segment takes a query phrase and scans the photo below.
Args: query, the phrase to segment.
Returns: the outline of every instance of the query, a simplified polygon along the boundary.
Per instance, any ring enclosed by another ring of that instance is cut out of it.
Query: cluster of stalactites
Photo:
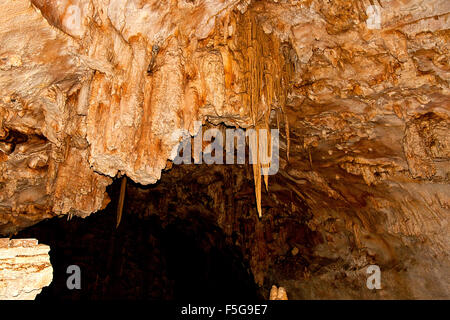
[[[270,119],[272,110],[276,111],[277,127],[280,128],[280,117],[284,118],[287,143],[287,156],[289,160],[289,127],[285,110],[287,92],[294,69],[288,58],[290,46],[284,44],[272,33],[265,33],[254,12],[250,9],[245,14],[233,13],[231,17],[237,27],[236,32],[229,40],[227,44],[232,51],[239,51],[232,55],[236,59],[243,75],[243,85],[245,93],[241,95],[241,102],[249,112],[253,127],[257,129],[267,129],[266,132],[270,135]],[[267,190],[268,190],[268,176],[265,172],[270,165],[261,163],[259,150],[255,150],[257,161],[253,165],[256,201],[258,214],[262,217],[261,200],[262,176]],[[264,141],[270,145],[261,146],[262,141],[258,140],[256,144],[269,152],[272,150],[270,143],[272,139],[269,135]]]

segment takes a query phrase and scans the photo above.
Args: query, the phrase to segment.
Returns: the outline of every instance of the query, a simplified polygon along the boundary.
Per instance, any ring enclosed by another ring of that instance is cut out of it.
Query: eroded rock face
[[[36,295],[40,293],[43,287],[47,286],[51,283],[53,276],[53,270],[50,261],[49,252],[51,247],[41,244],[35,239],[14,239],[2,238],[0,241],[0,300],[34,300]]]
[[[263,217],[259,220],[254,202],[252,167],[245,165],[220,166],[196,165],[180,165],[163,174],[159,184],[146,188],[128,183],[125,205],[124,220],[129,215],[137,215],[143,220],[155,214],[168,227],[181,219],[189,225],[207,221],[220,227],[227,238],[228,243],[241,249],[242,254],[263,294],[268,294],[273,284],[284,287],[290,299],[395,299],[444,298],[448,296],[448,286],[442,277],[448,274],[447,252],[439,250],[436,233],[419,231],[414,235],[403,230],[394,230],[396,226],[409,226],[403,222],[392,221],[396,215],[405,214],[400,205],[391,213],[387,209],[377,211],[370,206],[374,201],[359,205],[358,210],[339,199],[334,202],[324,202],[324,196],[317,183],[324,183],[324,179],[317,181],[320,176],[312,174],[295,179],[283,173],[270,178],[269,192],[264,190],[262,196]],[[368,275],[367,267],[375,264],[381,268],[381,290],[369,290],[366,285]],[[356,179],[347,195],[355,195],[364,184],[362,176],[360,185]],[[335,192],[340,188],[330,183],[329,190]],[[422,228],[432,223],[416,221]],[[399,193],[393,195],[401,199],[399,190],[390,189]],[[416,218],[421,216],[415,211]]]
[[[389,270],[385,281],[397,284],[396,289],[381,291],[379,297],[449,297],[449,285],[441,279],[449,279],[448,236],[450,150],[449,145],[449,2],[445,0],[337,1],[173,1],[168,4],[157,1],[65,1],[59,7],[48,1],[4,0],[0,5],[0,158],[0,234],[9,234],[54,215],[77,215],[83,217],[106,206],[109,200],[104,190],[114,176],[124,174],[140,184],[156,183],[180,140],[173,130],[182,128],[186,135],[195,135],[194,121],[245,127],[268,125],[282,129],[280,173],[269,181],[269,193],[289,193],[290,197],[283,197],[276,205],[288,215],[299,200],[312,216],[307,222],[308,229],[321,235],[310,249],[323,267],[283,278],[281,270],[276,281],[288,290],[289,297],[372,297],[353,285],[365,277],[365,267],[371,262]],[[259,265],[257,275],[264,278],[267,266]],[[329,290],[330,283],[336,283],[337,290]]]

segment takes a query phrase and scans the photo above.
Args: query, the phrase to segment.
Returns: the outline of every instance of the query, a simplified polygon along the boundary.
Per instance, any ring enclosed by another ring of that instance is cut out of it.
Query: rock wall
[[[0,300],[34,300],[36,295],[40,293],[43,287],[47,286],[51,283],[53,276],[53,270],[50,261],[49,252],[51,247],[41,244],[35,239],[14,239],[2,238],[0,241]]]
[[[105,190],[115,176],[125,175],[140,184],[153,184],[161,178],[161,171],[171,166],[172,150],[181,141],[174,129],[184,130],[186,136],[195,135],[194,121],[247,128],[265,126],[279,127],[282,135],[280,173],[270,181],[269,194],[290,194],[276,203],[288,216],[299,201],[312,213],[307,228],[319,234],[321,241],[312,246],[313,254],[324,261],[314,277],[302,276],[279,279],[287,290],[297,290],[296,297],[372,297],[352,287],[352,279],[360,279],[370,262],[392,271],[386,276],[396,284],[385,297],[449,297],[449,286],[440,279],[449,279],[448,232],[450,162],[449,135],[449,21],[450,3],[445,0],[322,1],[318,0],[279,1],[183,0],[169,2],[126,0],[64,0],[57,6],[45,1],[5,0],[0,5],[0,162],[0,234],[10,234],[44,219],[59,215],[84,217],[105,207],[109,200]],[[338,291],[329,290],[330,283],[335,281]]]
[[[290,176],[281,174],[270,177],[269,191],[263,190],[262,195],[263,218],[259,219],[254,201],[254,189],[252,168],[247,165],[224,165],[220,166],[196,165],[179,165],[164,174],[157,185],[145,188],[129,183],[125,197],[124,220],[131,215],[144,220],[156,215],[166,226],[170,226],[180,219],[193,226],[204,221],[218,226],[224,233],[230,246],[237,246],[242,252],[245,262],[249,264],[255,280],[264,294],[268,294],[273,284],[284,287],[290,299],[447,299],[449,294],[446,279],[449,265],[447,253],[437,248],[436,234],[445,239],[445,234],[426,232],[415,235],[389,228],[389,215],[401,214],[400,208],[392,212],[372,209],[372,202],[360,206],[359,211],[340,200],[333,202],[332,198],[325,202],[326,197],[316,185],[319,175],[307,175],[294,181]],[[366,284],[369,275],[367,271],[369,265],[378,265],[381,271],[381,290],[370,290]],[[361,185],[355,180],[350,188],[356,192],[364,183],[361,176]],[[415,222],[424,229],[426,222]],[[339,190],[330,185],[329,192]],[[417,217],[423,212],[413,210]],[[405,224],[402,219],[397,225]]]

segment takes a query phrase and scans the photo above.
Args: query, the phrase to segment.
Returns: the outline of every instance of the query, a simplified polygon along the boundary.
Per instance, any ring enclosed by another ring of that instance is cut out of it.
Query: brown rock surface
[[[180,138],[173,133],[180,128],[187,135],[195,135],[194,120],[245,128],[270,124],[281,129],[280,173],[270,179],[269,192],[262,196],[263,218],[250,223],[252,243],[245,243],[256,280],[261,284],[267,276],[287,289],[290,298],[372,298],[372,293],[355,285],[365,279],[367,265],[375,263],[385,270],[386,287],[375,295],[379,298],[449,298],[449,216],[450,207],[449,86],[449,23],[450,1],[388,0],[372,1],[380,10],[380,29],[369,28],[367,9],[371,1],[270,0],[260,1],[177,0],[172,2],[125,0],[65,0],[60,7],[45,1],[5,0],[0,3],[0,207],[0,234],[9,234],[56,215],[77,215],[83,217],[104,207],[109,201],[105,191],[114,176],[126,175],[137,183],[150,184],[157,182]],[[310,256],[306,269],[289,275],[284,266],[269,272],[276,259],[294,248],[277,238],[271,249],[265,232],[288,235],[309,246],[294,257]],[[296,229],[274,232],[268,221],[282,225],[292,218],[299,223]],[[218,194],[213,199],[221,218],[234,219]],[[191,168],[166,172],[173,187]],[[206,166],[198,171],[205,178],[216,170]],[[230,197],[247,191],[237,189]],[[269,202],[275,211],[264,209]],[[179,193],[177,201],[187,200]],[[249,203],[254,207],[254,198],[248,198]]]

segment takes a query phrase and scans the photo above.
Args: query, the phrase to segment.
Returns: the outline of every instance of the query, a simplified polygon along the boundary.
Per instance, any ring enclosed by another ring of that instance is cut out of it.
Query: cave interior
[[[40,0],[1,0],[0,21],[0,237],[0,299],[22,297],[43,300],[194,300],[257,299],[450,299],[449,223],[450,203],[450,2],[446,0],[334,0],[176,0],[166,3],[156,0],[63,0],[55,2]],[[228,132],[269,132],[268,139],[244,137],[245,156],[238,162],[238,137],[227,137]],[[81,289],[69,290],[67,268],[73,264],[81,268]],[[374,265],[380,272],[382,282],[370,287],[369,280]],[[259,149],[267,151],[275,172],[269,172]],[[222,151],[232,141],[232,165]],[[19,239],[37,239],[41,245],[33,257],[33,243]],[[13,273],[22,268],[23,282]],[[13,259],[6,251],[15,250]],[[41,267],[31,268],[35,260]],[[250,146],[258,146],[254,155]]]

